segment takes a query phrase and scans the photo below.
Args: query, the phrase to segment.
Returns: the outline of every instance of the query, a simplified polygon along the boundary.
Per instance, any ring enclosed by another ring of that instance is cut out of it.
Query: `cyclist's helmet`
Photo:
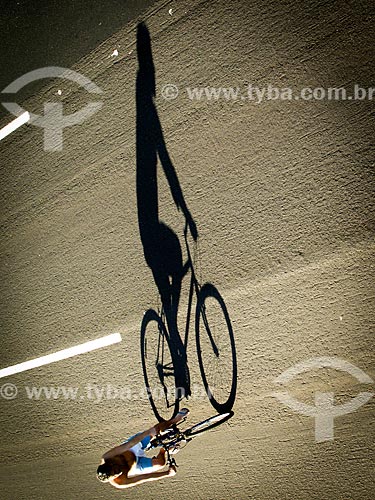
[[[105,463],[100,465],[99,465],[97,469],[97,478],[102,482],[108,482],[110,478],[113,474],[111,465]]]

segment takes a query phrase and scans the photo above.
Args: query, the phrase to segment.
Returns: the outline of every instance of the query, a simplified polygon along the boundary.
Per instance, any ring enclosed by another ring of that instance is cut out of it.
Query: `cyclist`
[[[113,486],[120,489],[131,487],[145,482],[159,480],[165,477],[170,477],[176,475],[176,470],[174,466],[169,466],[167,470],[163,470],[167,464],[166,452],[162,447],[157,457],[149,458],[145,456],[145,452],[152,437],[178,423],[188,415],[189,410],[185,408],[180,410],[174,418],[164,422],[158,423],[153,427],[143,432],[130,437],[130,438],[119,445],[106,452],[102,457],[102,461],[97,470],[97,478],[103,482],[108,482]]]

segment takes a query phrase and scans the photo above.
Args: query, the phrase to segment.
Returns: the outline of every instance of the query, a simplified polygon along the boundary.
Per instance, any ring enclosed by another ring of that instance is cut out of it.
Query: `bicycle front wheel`
[[[219,414],[209,418],[203,421],[184,431],[186,437],[192,436],[213,428],[223,423],[228,420],[233,416],[234,412],[226,412],[228,413]]]
[[[141,327],[141,347],[142,365],[147,394],[150,403],[156,417],[160,422],[174,417],[177,413],[179,404],[179,400],[176,396],[174,367],[169,344],[168,334],[165,326],[159,315],[154,310],[149,309],[144,315]]]
[[[228,312],[224,301],[217,289],[211,283],[206,283],[201,289],[198,296],[196,315],[196,339],[198,359],[203,383],[211,404],[220,413],[225,413],[232,409],[235,399],[237,383],[237,368],[234,336]]]

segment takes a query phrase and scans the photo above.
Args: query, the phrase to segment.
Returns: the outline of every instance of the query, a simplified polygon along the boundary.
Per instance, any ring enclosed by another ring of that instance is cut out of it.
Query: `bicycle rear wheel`
[[[156,417],[160,422],[172,418],[177,414],[179,403],[176,392],[175,383],[175,373],[169,343],[168,333],[164,324],[159,315],[154,310],[149,309],[144,315],[141,327],[141,347],[142,365],[147,394],[150,403]]]
[[[219,413],[225,413],[232,409],[235,399],[237,383],[237,368],[234,336],[228,312],[223,299],[217,289],[211,283],[206,283],[201,289],[198,295],[196,314],[196,339],[198,359],[203,383],[211,404]]]
[[[219,414],[209,418],[203,421],[184,431],[185,436],[188,437],[193,436],[213,428],[223,423],[228,420],[233,416],[234,412],[226,412],[228,413]]]

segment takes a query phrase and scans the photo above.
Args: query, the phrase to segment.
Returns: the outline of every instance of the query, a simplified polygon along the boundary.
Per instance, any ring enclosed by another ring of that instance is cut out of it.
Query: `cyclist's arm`
[[[102,457],[105,460],[112,458],[123,453],[128,450],[148,436],[150,435],[152,437],[156,435],[155,427],[153,427],[133,437],[132,439],[125,443],[115,447],[106,452]]]
[[[147,482],[154,481],[162,479],[166,477],[174,476],[176,472],[174,468],[171,467],[169,470],[165,471],[157,472],[130,477],[126,477],[122,475],[110,482],[112,485],[119,489],[123,489]]]

